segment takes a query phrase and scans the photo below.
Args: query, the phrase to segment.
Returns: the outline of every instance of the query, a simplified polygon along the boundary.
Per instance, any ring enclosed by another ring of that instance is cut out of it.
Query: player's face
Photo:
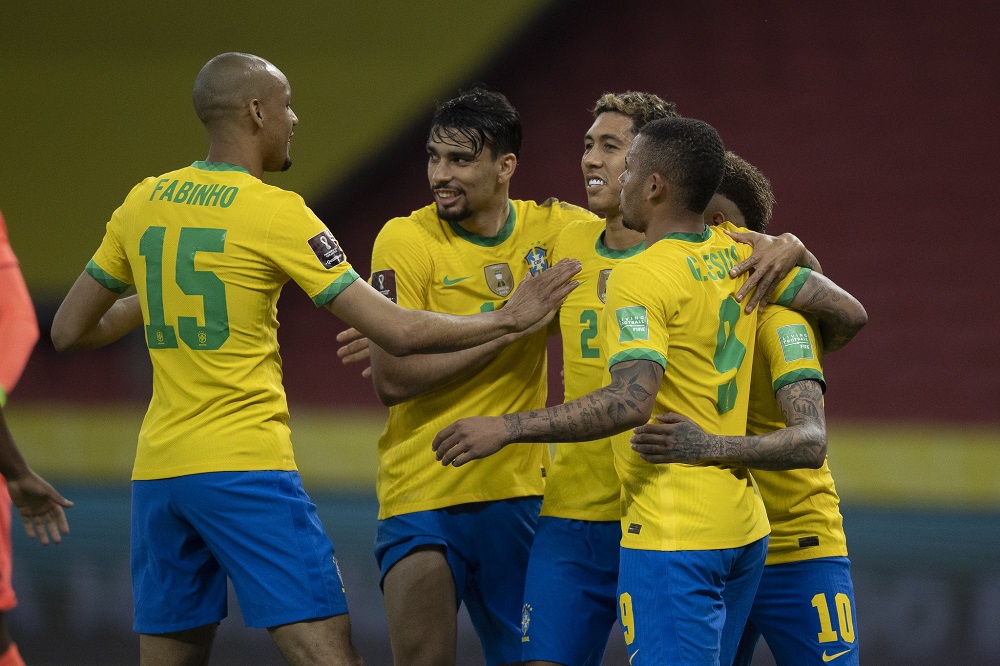
[[[477,155],[471,142],[461,137],[444,137],[435,132],[429,139],[426,147],[428,155],[428,177],[440,218],[457,223],[480,211],[486,210],[495,205],[498,199],[506,196],[501,175],[503,161],[507,156],[501,155],[494,157],[490,149],[484,147]]]
[[[735,226],[742,227],[746,226],[745,218],[740,210],[732,200],[722,194],[716,193],[710,201],[705,212],[705,223],[711,225],[718,224],[726,220],[732,222]]]
[[[588,208],[596,214],[611,218],[619,214],[621,188],[619,180],[625,169],[625,156],[634,137],[632,129],[633,121],[629,116],[615,112],[605,112],[598,116],[584,137],[584,150],[581,162],[588,202]]]
[[[645,233],[649,221],[645,219],[642,181],[628,168],[630,164],[634,164],[645,141],[644,137],[640,135],[633,142],[626,156],[626,167],[620,177],[620,208],[622,216],[622,223],[625,228]]]
[[[266,114],[267,148],[263,170],[270,172],[287,170],[291,167],[290,150],[290,142],[294,126],[298,123],[298,119],[291,107],[290,101],[291,95],[290,86],[285,76],[272,66],[273,85],[269,87],[266,97],[261,100],[261,112]]]

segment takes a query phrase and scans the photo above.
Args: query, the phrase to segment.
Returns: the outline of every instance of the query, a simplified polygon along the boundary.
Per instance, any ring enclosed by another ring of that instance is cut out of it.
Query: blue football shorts
[[[767,536],[746,546],[717,550],[671,551],[651,551],[621,548],[618,617],[623,629],[631,666],[671,664],[715,666],[731,663],[748,616],[766,556]]]
[[[827,557],[766,566],[750,614],[734,663],[743,666],[750,665],[757,641],[762,635],[779,666],[831,663],[835,666],[858,666],[859,652],[853,584],[850,573],[850,561],[845,557]]]
[[[522,658],[525,662],[535,660],[580,666],[597,666],[601,664],[611,629],[616,619],[618,573],[621,533],[620,521],[588,521],[541,516],[531,549],[524,595],[521,624],[523,649]]]
[[[432,544],[443,548],[455,582],[457,604],[465,603],[489,665],[516,663],[521,660],[521,613],[526,567],[541,505],[541,498],[535,496],[465,504],[433,510],[398,515],[379,521],[376,534],[375,555],[383,579],[393,566],[416,548]]]
[[[150,634],[174,632],[219,622],[227,615],[227,577],[231,579],[247,627],[268,627],[347,613],[347,603],[332,544],[321,526],[315,508],[304,491],[297,471],[252,471],[194,474],[165,479],[132,482],[131,557],[136,632]]]

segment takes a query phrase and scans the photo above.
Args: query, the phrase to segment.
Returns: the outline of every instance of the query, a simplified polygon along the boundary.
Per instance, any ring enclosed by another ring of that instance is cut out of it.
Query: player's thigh
[[[350,619],[346,614],[332,617],[299,622],[268,628],[269,632],[285,659],[292,666],[308,666],[319,664],[334,666],[360,666],[363,660],[352,644]]]
[[[605,522],[573,520],[541,516],[530,553],[522,613],[522,660],[585,666],[601,664],[610,631],[616,618],[618,572],[621,531],[619,521]]]
[[[332,545],[318,518],[316,508],[304,491],[298,473],[282,471],[254,471],[192,475],[190,482],[177,488],[178,494],[184,493],[183,513],[208,544],[232,581],[247,627],[270,627],[347,613],[346,595]]]
[[[857,623],[849,560],[843,557],[831,557],[774,565],[765,567],[751,613],[751,620],[760,630],[778,664],[782,666],[805,663],[857,664],[859,660]]]
[[[727,663],[733,661],[741,640],[751,609],[759,583],[767,553],[768,536],[740,548],[733,549],[734,559],[726,581],[723,593],[726,615],[721,641],[720,662]]]

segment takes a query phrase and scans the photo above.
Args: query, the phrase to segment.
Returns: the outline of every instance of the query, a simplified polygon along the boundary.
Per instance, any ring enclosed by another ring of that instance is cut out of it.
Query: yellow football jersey
[[[546,331],[542,330],[508,345],[492,362],[477,372],[390,408],[387,424],[378,444],[379,461],[377,487],[381,518],[473,502],[543,494],[548,455],[547,444],[517,444],[506,447],[497,454],[456,469],[438,464],[430,445],[438,431],[460,418],[478,415],[499,415],[544,407],[547,389],[546,360]],[[508,221],[496,237],[480,237],[439,218],[433,203],[403,218],[390,219],[379,233],[373,250],[371,283],[403,307],[463,315],[500,308],[525,274],[542,272],[551,262],[551,251],[558,233],[572,220],[595,217],[584,209],[551,199],[542,204],[528,201],[511,201]]]
[[[839,507],[839,499],[827,460],[821,468],[780,471],[751,470],[766,508],[771,527],[766,565],[834,556],[847,556],[846,539]],[[825,385],[821,365],[821,342],[815,332],[815,326],[802,314],[780,306],[768,305],[761,315],[757,329],[750,394],[747,435],[764,434],[786,427],[775,393],[781,388],[802,379],[814,379]]]
[[[638,359],[656,362],[665,368],[653,413],[675,412],[691,418],[709,434],[744,435],[757,313],[746,314],[734,296],[746,278],[730,279],[727,270],[750,255],[752,248],[735,242],[722,231],[735,228],[727,222],[699,233],[670,233],[637,256],[622,261],[610,274],[601,334],[610,368],[621,362]],[[643,461],[630,447],[631,430],[611,438],[616,468],[623,485],[622,546],[629,548],[667,551],[741,547],[768,534],[768,524],[762,503],[746,468],[707,464],[653,464]],[[795,271],[778,286],[783,298],[792,299],[803,278]]]
[[[561,306],[559,316],[562,341],[565,401],[573,400],[604,386],[606,366],[598,338],[598,326],[604,306],[607,280],[612,268],[622,260],[639,253],[646,247],[644,242],[626,250],[610,250],[604,243],[605,220],[601,219],[575,221],[567,226],[557,239],[552,261],[568,257],[579,259],[583,266],[576,278],[580,283]],[[594,521],[615,521],[621,518],[620,498],[621,484],[615,471],[610,438],[595,441],[557,445],[547,480],[541,514],[563,518]]]
[[[288,418],[277,339],[276,302],[283,284],[293,278],[319,307],[326,304],[358,278],[332,234],[296,194],[265,184],[240,167],[222,163],[196,162],[191,166],[137,184],[109,221],[102,244],[87,267],[88,273],[108,288],[122,293],[132,283],[138,291],[153,368],[153,395],[140,432],[132,479],[153,479],[213,471],[296,470],[287,422]]]

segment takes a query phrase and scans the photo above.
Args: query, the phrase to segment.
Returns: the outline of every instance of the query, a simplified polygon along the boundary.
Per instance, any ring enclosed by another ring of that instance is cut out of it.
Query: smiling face
[[[629,116],[615,112],[600,113],[586,134],[584,140],[584,150],[581,162],[588,202],[588,208],[595,213],[611,219],[620,213],[620,176],[625,170],[625,158],[634,136],[632,129],[633,121]]]
[[[471,140],[453,132],[432,131],[426,146],[428,157],[428,177],[437,207],[438,214],[442,219],[453,222],[460,222],[497,204],[499,200],[506,198],[505,182],[507,178],[504,166],[505,161],[516,160],[512,154],[494,156],[489,148],[483,147],[476,154],[476,147]]]

